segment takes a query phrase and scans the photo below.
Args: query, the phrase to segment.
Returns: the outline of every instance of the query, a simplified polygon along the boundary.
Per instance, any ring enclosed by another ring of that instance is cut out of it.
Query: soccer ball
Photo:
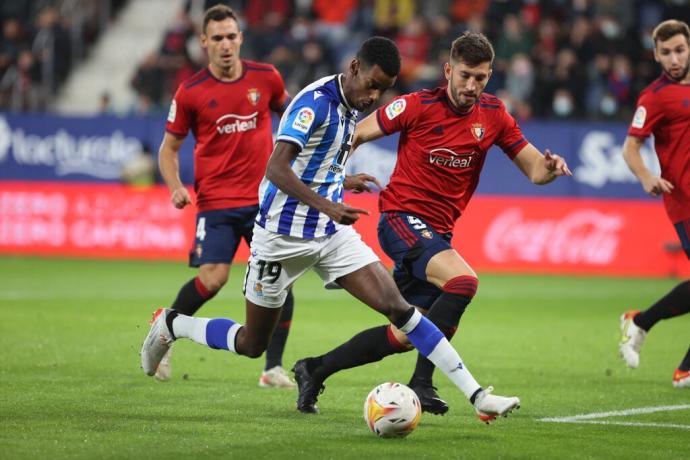
[[[421,405],[415,392],[405,385],[398,383],[388,382],[375,387],[366,398],[364,405],[364,418],[370,430],[380,437],[388,438],[393,437],[405,437],[417,427],[421,416]]]

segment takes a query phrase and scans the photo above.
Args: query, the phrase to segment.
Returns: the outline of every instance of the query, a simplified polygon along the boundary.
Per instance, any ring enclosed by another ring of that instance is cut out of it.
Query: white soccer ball
[[[366,398],[364,405],[364,418],[370,430],[377,435],[384,438],[395,437],[405,437],[417,427],[421,416],[421,405],[415,392],[405,385],[393,382],[388,382],[375,387]]]

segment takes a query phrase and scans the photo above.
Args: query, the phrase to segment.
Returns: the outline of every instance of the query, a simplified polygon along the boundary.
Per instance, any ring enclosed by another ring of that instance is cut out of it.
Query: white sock
[[[188,338],[201,345],[208,346],[206,339],[206,333],[207,325],[210,320],[209,318],[197,318],[179,314],[173,319],[172,323],[173,333],[176,338]]]
[[[457,352],[436,326],[419,312],[415,310],[408,322],[399,329],[407,335],[410,341],[417,349],[421,353],[450,378],[453,383],[470,399],[481,387],[466,367]]]

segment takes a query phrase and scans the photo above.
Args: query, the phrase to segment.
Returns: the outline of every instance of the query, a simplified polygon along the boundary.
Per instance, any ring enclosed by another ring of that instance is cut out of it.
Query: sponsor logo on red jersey
[[[222,116],[216,120],[216,129],[219,134],[230,134],[238,132],[245,132],[257,128],[257,118],[258,112],[255,112],[246,116],[234,114],[227,114]]]
[[[475,152],[461,153],[457,153],[449,149],[443,148],[437,148],[429,151],[429,162],[434,165],[442,167],[455,168],[467,168],[474,165]]]

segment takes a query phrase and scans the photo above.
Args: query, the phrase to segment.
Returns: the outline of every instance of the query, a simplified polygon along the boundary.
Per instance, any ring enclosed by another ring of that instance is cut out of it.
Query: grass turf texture
[[[495,385],[496,393],[521,396],[522,409],[490,426],[480,424],[465,399],[439,371],[435,379],[440,393],[452,407],[445,417],[424,414],[417,430],[404,440],[381,440],[369,433],[362,418],[363,400],[372,387],[387,380],[407,382],[416,358],[411,352],[333,376],[327,383],[326,391],[320,398],[321,416],[304,416],[295,410],[295,392],[261,389],[256,385],[264,359],[251,360],[184,341],[175,345],[172,380],[162,384],[142,374],[138,354],[153,309],[170,303],[180,286],[196,273],[177,263],[117,262],[4,257],[0,261],[0,450],[2,458],[287,458],[639,458],[682,458],[688,454],[689,429],[543,423],[539,418],[628,409],[639,407],[690,403],[690,389],[672,389],[671,375],[688,346],[688,317],[662,322],[653,329],[643,350],[641,369],[627,370],[617,356],[618,317],[625,309],[647,306],[677,283],[673,280],[504,276],[482,275],[478,296],[470,307],[453,342],[480,383]],[[326,351],[364,328],[382,324],[382,318],[342,292],[325,291],[312,272],[300,280],[295,287],[296,307],[284,365],[289,368],[296,359]],[[228,316],[242,321],[244,312],[240,288],[244,267],[237,265],[225,290],[200,312],[205,316]],[[690,425],[690,409],[671,412],[603,419],[611,421],[648,422]]]

